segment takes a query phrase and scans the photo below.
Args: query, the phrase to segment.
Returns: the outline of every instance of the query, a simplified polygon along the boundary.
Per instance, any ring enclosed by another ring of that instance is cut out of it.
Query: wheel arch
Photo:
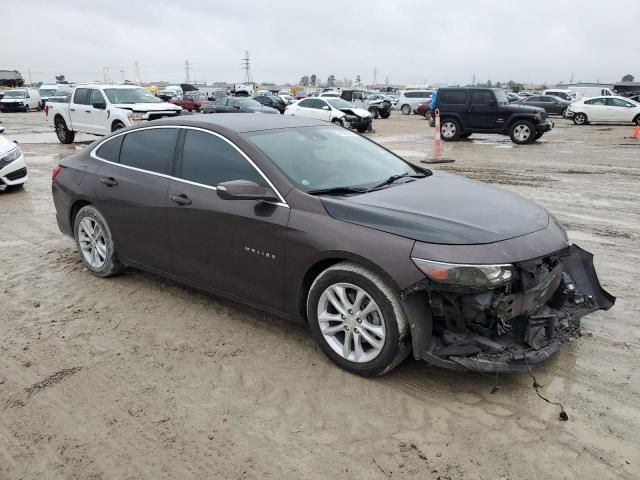
[[[78,199],[72,204],[70,209],[69,216],[71,231],[72,237],[75,238],[75,230],[74,226],[76,217],[79,211],[84,207],[88,205],[92,205],[92,203],[85,199]]]
[[[366,268],[380,277],[386,282],[390,289],[399,295],[400,288],[396,283],[383,268],[371,261],[365,258],[350,252],[334,251],[328,253],[324,256],[315,260],[306,270],[301,279],[297,302],[297,314],[308,323],[307,311],[306,310],[308,294],[315,279],[325,270],[341,262],[348,262],[356,264]]]

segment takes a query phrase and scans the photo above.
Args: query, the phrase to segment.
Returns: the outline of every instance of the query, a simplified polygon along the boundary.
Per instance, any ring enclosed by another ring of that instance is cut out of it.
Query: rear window
[[[96,155],[101,158],[115,163],[118,163],[119,160],[120,150],[124,136],[120,135],[107,141],[100,146],[96,152]]]
[[[494,100],[493,94],[488,91],[472,91],[472,99],[471,103],[474,105],[487,105],[490,100]]]
[[[407,98],[427,98],[433,95],[431,91],[408,91],[403,94]]]
[[[439,104],[466,104],[466,90],[444,90],[439,93],[437,98]]]
[[[135,131],[126,135],[123,141],[120,154],[120,163],[129,166],[153,172],[170,175],[172,171],[173,158],[178,134],[178,129],[168,128],[156,128],[151,129]]]
[[[90,89],[84,88],[77,88],[74,95],[73,103],[78,104],[83,104],[88,105],[89,103],[89,99]]]

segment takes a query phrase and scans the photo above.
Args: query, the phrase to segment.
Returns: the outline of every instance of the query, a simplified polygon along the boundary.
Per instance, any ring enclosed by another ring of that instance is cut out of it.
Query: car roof
[[[114,88],[118,89],[133,88],[144,88],[137,85],[132,85],[110,84],[87,83],[86,83],[84,84],[77,84],[76,87],[79,88],[103,88],[101,89],[110,88],[108,89]]]
[[[319,126],[331,126],[327,121],[295,116],[257,113],[221,113],[217,114],[186,115],[158,120],[144,124],[157,124],[183,126],[192,126],[204,128],[220,127],[238,133],[289,128]]]

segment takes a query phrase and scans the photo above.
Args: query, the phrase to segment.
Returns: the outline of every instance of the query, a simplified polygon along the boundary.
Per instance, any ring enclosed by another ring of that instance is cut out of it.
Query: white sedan
[[[624,97],[614,96],[605,96],[601,97],[585,98],[568,106],[567,117],[572,118],[575,124],[580,125],[584,125],[591,122],[633,123],[640,126],[640,103],[634,101]]]
[[[326,97],[321,98],[316,97],[301,100],[287,107],[285,111],[285,115],[293,115],[318,119],[323,120],[354,129],[361,133],[366,131],[371,127],[372,117],[369,111],[356,107],[352,104],[340,98]]]
[[[0,191],[10,188],[20,188],[27,180],[27,168],[23,153],[18,145],[1,135],[4,131],[4,127],[0,127]]]

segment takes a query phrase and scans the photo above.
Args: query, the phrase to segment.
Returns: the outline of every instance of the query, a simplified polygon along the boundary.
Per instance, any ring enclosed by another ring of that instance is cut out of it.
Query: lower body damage
[[[520,372],[542,362],[557,352],[561,344],[580,336],[581,317],[598,310],[607,310],[613,306],[616,299],[600,286],[593,264],[593,256],[575,244],[565,250],[543,257],[515,264],[518,274],[511,282],[493,289],[482,291],[448,287],[426,280],[401,293],[410,321],[414,356],[437,366],[453,369],[489,372]]]

